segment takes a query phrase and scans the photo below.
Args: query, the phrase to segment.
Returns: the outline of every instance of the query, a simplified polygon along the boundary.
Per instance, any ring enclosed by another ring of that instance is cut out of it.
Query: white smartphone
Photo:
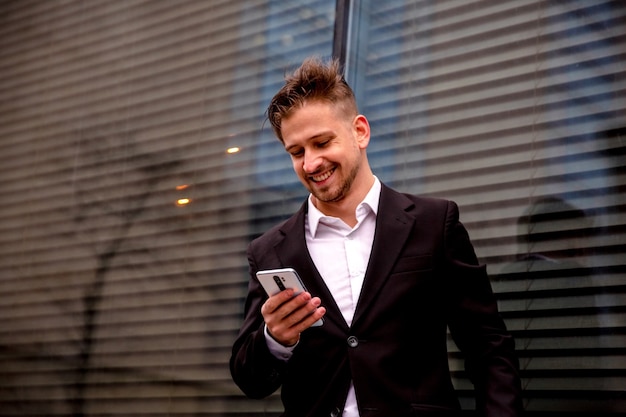
[[[287,289],[292,288],[296,295],[302,292],[307,291],[298,274],[293,268],[280,268],[282,269],[262,270],[258,271],[256,275],[269,297]],[[323,319],[320,319],[311,326],[321,326],[323,323]]]

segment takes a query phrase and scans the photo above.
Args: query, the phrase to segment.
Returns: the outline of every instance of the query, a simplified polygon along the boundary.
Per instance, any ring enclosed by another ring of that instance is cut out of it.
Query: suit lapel
[[[415,218],[406,212],[415,204],[403,195],[394,191],[383,185],[376,222],[376,230],[370,258],[359,300],[353,321],[352,327],[356,326],[367,310],[373,307],[375,298],[388,279],[394,265],[413,229]]]
[[[307,202],[305,202],[299,211],[282,226],[280,230],[283,236],[274,247],[277,255],[281,263],[284,267],[292,267],[297,271],[308,291],[314,296],[318,296],[322,300],[322,304],[327,310],[324,320],[331,320],[341,327],[347,329],[347,325],[334,299],[311,258],[306,244],[304,223],[307,210]]]

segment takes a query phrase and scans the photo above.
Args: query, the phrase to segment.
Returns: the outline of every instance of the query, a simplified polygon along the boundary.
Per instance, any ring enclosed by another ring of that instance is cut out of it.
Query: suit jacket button
[[[359,341],[357,337],[355,336],[349,336],[347,340],[348,346],[355,348],[359,345]]]
[[[339,417],[341,413],[341,410],[338,408],[336,408],[330,413],[330,417]]]

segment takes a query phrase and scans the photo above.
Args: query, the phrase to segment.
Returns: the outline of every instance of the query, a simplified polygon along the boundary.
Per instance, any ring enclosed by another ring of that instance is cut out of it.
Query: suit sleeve
[[[521,387],[518,369],[519,365],[515,354],[514,343],[497,309],[497,305],[484,265],[479,265],[467,232],[459,220],[459,212],[455,203],[449,201],[447,211],[445,228],[446,268],[446,277],[451,280],[450,315],[448,322],[452,337],[464,356],[466,370],[475,388],[477,415],[491,417],[518,417],[522,412]]]
[[[266,294],[255,276],[257,268],[252,253],[252,244],[248,249],[248,254],[250,277],[248,292],[244,308],[244,321],[239,333],[233,345],[232,353],[230,361],[230,370],[234,381],[248,397],[259,399],[268,396],[277,390],[282,382],[282,374],[286,366],[285,362],[276,358],[270,351],[265,340],[264,323],[260,308],[267,299]]]

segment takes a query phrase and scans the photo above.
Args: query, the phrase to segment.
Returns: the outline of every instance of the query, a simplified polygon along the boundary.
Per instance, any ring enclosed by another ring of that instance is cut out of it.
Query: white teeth
[[[325,180],[331,176],[334,171],[334,168],[333,170],[325,172],[324,174],[317,176],[313,176],[312,179],[316,182],[324,181]]]

